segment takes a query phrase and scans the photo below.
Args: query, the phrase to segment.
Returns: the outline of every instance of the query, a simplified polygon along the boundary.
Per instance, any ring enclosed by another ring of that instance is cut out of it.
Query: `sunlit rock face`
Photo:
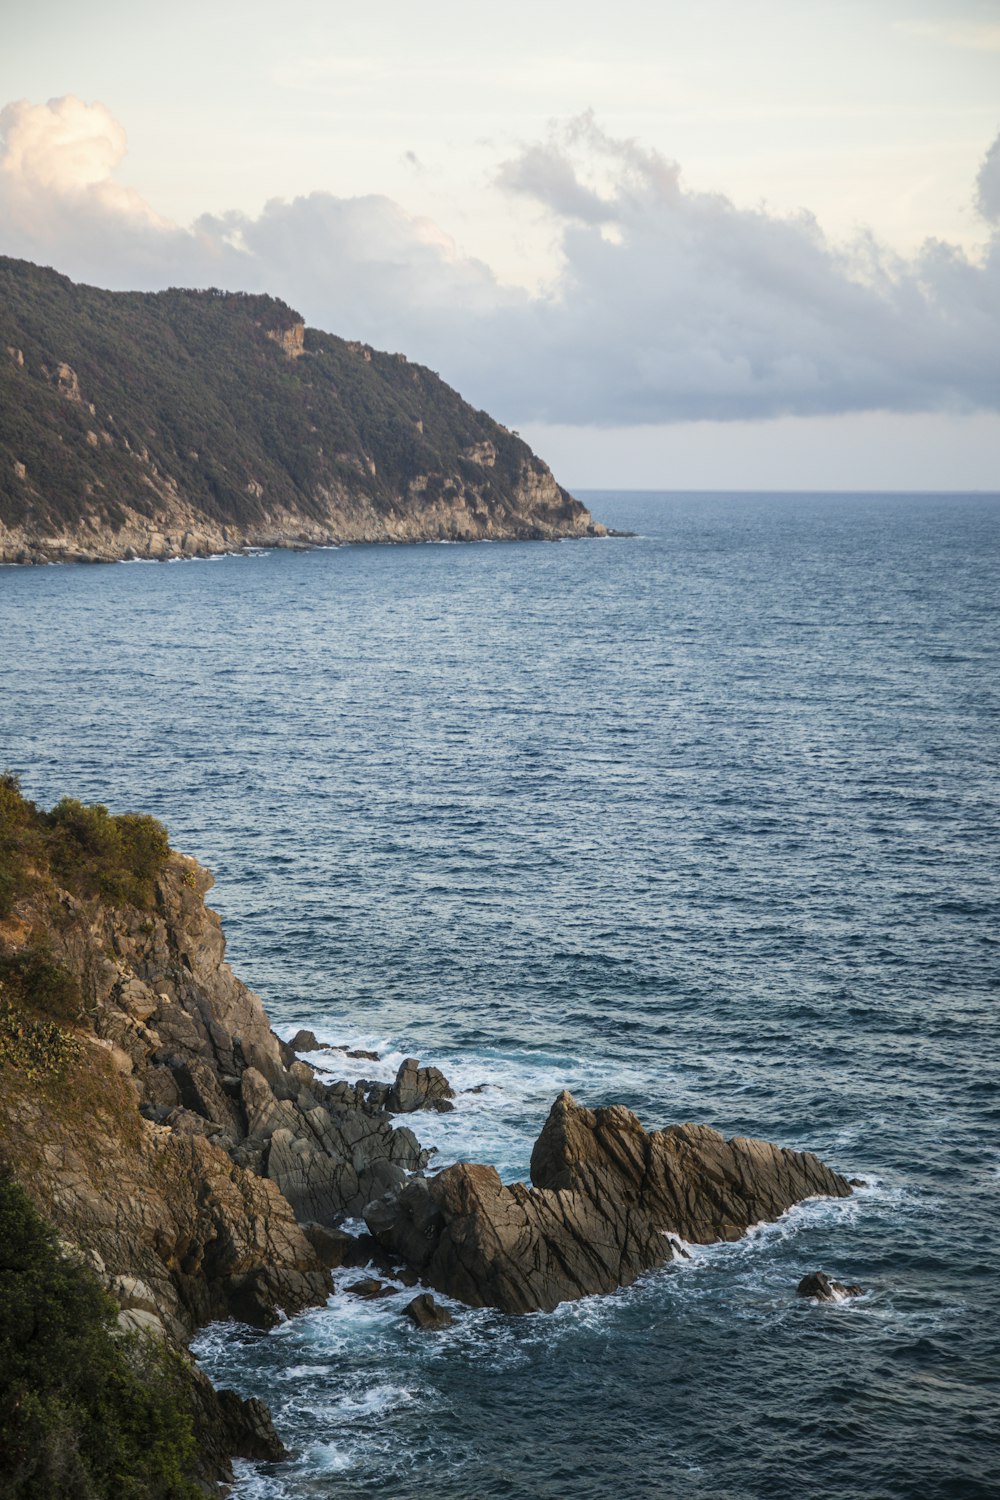
[[[755,1223],[776,1219],[794,1204],[812,1196],[849,1197],[852,1186],[813,1155],[738,1136],[728,1141],[710,1127],[686,1124],[647,1134],[637,1117],[621,1105],[592,1110],[582,1107],[565,1091],[555,1102],[531,1157],[532,1186],[505,1186],[493,1167],[460,1163],[427,1180],[417,1179],[367,1209],[367,1223],[384,1247],[411,1263],[434,1288],[474,1305],[490,1305],[515,1314],[552,1309],[562,1301],[615,1289],[674,1256],[676,1238],[698,1243],[737,1239]]]

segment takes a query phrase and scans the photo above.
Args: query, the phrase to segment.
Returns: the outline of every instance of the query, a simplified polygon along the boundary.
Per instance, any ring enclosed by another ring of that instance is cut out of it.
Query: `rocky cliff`
[[[365,1083],[324,1086],[271,1030],[258,997],[235,977],[225,962],[221,924],[203,901],[213,879],[198,863],[170,850],[159,824],[66,801],[47,815],[22,798],[13,779],[0,777],[0,1170],[21,1184],[67,1245],[81,1253],[120,1308],[119,1325],[183,1348],[193,1330],[210,1320],[231,1316],[263,1326],[326,1299],[331,1291],[329,1268],[345,1255],[345,1239],[328,1228],[395,1186],[427,1161],[410,1129],[394,1127],[390,1112],[418,1109],[442,1092],[433,1071],[404,1066],[393,1092]],[[216,1392],[195,1377],[194,1413],[211,1475],[225,1477],[231,1452],[270,1457],[282,1450],[260,1407]]]
[[[465,402],[429,369],[310,328],[286,304],[266,296],[173,290],[159,294],[113,293],[77,285],[52,271],[0,256],[0,562],[188,557],[254,546],[303,546],[350,541],[541,539],[606,534],[519,437]]]
[[[23,798],[13,777],[0,778],[0,1188],[12,1177],[116,1301],[119,1327],[182,1351],[194,1329],[229,1316],[266,1327],[331,1295],[330,1267],[345,1264],[400,1268],[464,1302],[519,1314],[553,1308],[563,1300],[613,1290],[683,1252],[677,1241],[731,1240],[809,1196],[849,1196],[851,1185],[813,1156],[687,1124],[649,1133],[622,1105],[590,1110],[563,1093],[553,1106],[531,1158],[532,1185],[504,1185],[493,1167],[462,1163],[428,1176],[428,1155],[398,1116],[453,1108],[453,1092],[441,1072],[406,1059],[391,1086],[362,1079],[327,1084],[272,1031],[259,999],[229,970],[219,918],[204,904],[213,879],[196,861],[169,849],[165,830],[152,819],[65,800],[47,814]],[[190,1366],[187,1399],[201,1446],[202,1478],[225,1478],[232,1454],[274,1458],[284,1451],[263,1406],[211,1388]],[[409,1311],[425,1327],[448,1319],[424,1296]],[[353,1238],[339,1226],[363,1212],[372,1236]],[[31,1267],[0,1264],[0,1312],[6,1274],[30,1275]],[[310,1053],[320,1045],[309,1032],[294,1041]],[[0,1440],[4,1430],[4,1381],[0,1370]]]

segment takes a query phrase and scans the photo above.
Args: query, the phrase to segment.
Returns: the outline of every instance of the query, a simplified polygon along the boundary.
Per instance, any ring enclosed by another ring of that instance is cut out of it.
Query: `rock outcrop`
[[[417,1328],[424,1330],[439,1330],[452,1325],[454,1319],[448,1309],[443,1307],[428,1293],[422,1293],[415,1297],[404,1307],[403,1312]]]
[[[811,1155],[740,1137],[728,1141],[707,1126],[681,1125],[647,1134],[636,1116],[622,1106],[586,1110],[564,1092],[554,1104],[531,1158],[532,1187],[504,1185],[493,1167],[460,1163],[430,1178],[415,1178],[366,1210],[367,1225],[383,1247],[411,1264],[431,1287],[475,1306],[490,1305],[513,1314],[552,1309],[563,1301],[631,1284],[639,1274],[674,1257],[671,1236],[699,1243],[737,1239],[756,1222],[776,1219],[792,1205],[812,1196],[850,1196],[850,1184]]]
[[[331,1266],[366,1263],[377,1244],[347,1235],[336,1226],[427,1164],[428,1152],[355,1082],[327,1085],[272,1032],[260,1000],[229,970],[219,918],[204,905],[213,877],[195,861],[167,849],[165,833],[148,818],[110,818],[105,809],[69,804],[63,822],[24,801],[11,777],[0,777],[0,836],[6,860],[0,883],[0,1168],[21,1184],[68,1248],[85,1259],[119,1307],[121,1329],[162,1337],[182,1349],[198,1326],[229,1316],[264,1327],[329,1298]],[[229,1454],[274,1458],[281,1449],[266,1414],[195,1379],[194,1412],[211,1473],[225,1478]],[[441,1074],[413,1063],[403,1068],[407,1109],[451,1092]],[[137,876],[128,839],[160,851]]]
[[[865,1290],[859,1285],[842,1283],[832,1279],[824,1272],[812,1272],[801,1279],[796,1291],[799,1297],[828,1302],[837,1302],[863,1295]]]

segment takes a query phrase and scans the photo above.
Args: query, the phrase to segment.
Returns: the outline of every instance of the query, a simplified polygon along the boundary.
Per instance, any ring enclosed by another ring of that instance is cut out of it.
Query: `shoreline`
[[[174,545],[143,553],[130,545],[120,548],[97,550],[58,543],[34,543],[19,548],[16,556],[0,555],[0,567],[89,566],[120,563],[164,563],[188,561],[208,561],[229,557],[249,557],[274,551],[307,552],[339,549],[352,546],[397,547],[423,545],[472,545],[486,543],[557,542],[634,538],[636,533],[608,527],[593,521],[584,530],[550,531],[535,527],[489,534],[458,536],[399,536],[383,535],[331,536],[327,538],[260,537],[234,545],[229,541],[218,546],[193,547]]]

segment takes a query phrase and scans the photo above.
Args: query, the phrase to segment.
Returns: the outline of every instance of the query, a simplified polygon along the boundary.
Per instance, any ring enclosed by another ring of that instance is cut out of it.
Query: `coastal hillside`
[[[117,293],[74,284],[65,276],[26,262],[0,256],[0,562],[197,556],[248,546],[300,546],[352,541],[543,539],[605,533],[517,435],[466,403],[430,369],[305,326],[299,314],[277,298],[214,290]]]

